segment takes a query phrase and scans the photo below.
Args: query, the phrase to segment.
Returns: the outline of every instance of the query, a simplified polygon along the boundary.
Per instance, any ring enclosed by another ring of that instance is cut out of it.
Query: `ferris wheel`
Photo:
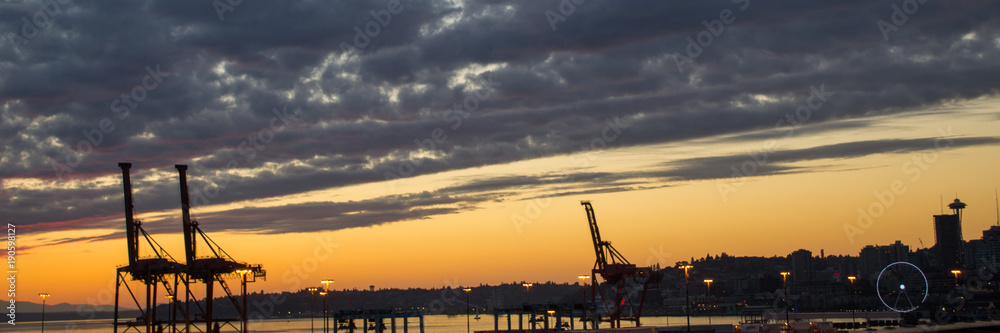
[[[907,262],[895,262],[885,267],[880,273],[877,280],[877,290],[880,301],[889,309],[898,312],[909,312],[917,309],[926,299],[928,295],[929,286],[925,274],[916,266]]]

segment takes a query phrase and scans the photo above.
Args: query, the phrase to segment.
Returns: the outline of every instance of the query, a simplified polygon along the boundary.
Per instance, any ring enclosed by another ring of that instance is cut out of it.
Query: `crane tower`
[[[602,309],[608,314],[608,318],[602,319],[595,313],[595,329],[600,320],[610,322],[612,328],[621,328],[621,321],[633,321],[636,327],[640,326],[641,315],[647,291],[658,288],[658,284],[662,276],[650,267],[638,267],[630,262],[617,250],[609,242],[602,239],[593,208],[589,201],[580,201],[586,211],[595,252],[596,258],[592,273],[594,280],[591,293],[592,301],[595,305],[595,312]],[[605,296],[598,277],[604,280],[604,285],[612,287],[615,295],[610,298]],[[598,295],[603,301],[598,305]],[[609,305],[608,300],[612,301]]]

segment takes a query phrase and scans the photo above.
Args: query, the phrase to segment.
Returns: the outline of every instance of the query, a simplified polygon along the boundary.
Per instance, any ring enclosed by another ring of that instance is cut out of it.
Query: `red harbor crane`
[[[662,276],[650,267],[638,267],[630,262],[617,250],[609,242],[602,239],[593,208],[589,201],[580,201],[586,211],[596,256],[596,260],[592,272],[593,280],[591,297],[597,311],[604,310],[607,314],[607,318],[602,318],[596,312],[594,315],[595,329],[600,320],[609,322],[612,328],[621,328],[621,321],[633,321],[636,327],[640,326],[640,321],[646,294],[649,289],[656,289]],[[598,277],[604,280],[605,286],[612,286],[614,290],[613,298],[606,297],[599,281]],[[598,304],[598,295],[602,301]]]

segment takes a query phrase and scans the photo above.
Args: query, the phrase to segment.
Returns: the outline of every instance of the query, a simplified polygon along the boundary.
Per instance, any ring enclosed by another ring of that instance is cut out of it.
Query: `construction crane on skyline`
[[[602,303],[609,318],[605,320],[611,324],[612,328],[621,328],[621,321],[633,321],[636,327],[641,326],[641,316],[647,290],[657,288],[662,275],[649,267],[638,267],[630,262],[616,249],[609,242],[602,239],[593,208],[589,201],[581,201],[581,205],[585,207],[596,257],[592,272],[593,280],[591,297],[595,307],[594,319],[596,329],[599,320],[596,312],[598,294],[602,300],[609,300],[604,295],[598,279],[598,275],[608,285],[613,286],[615,294],[611,306],[606,302]],[[637,300],[633,299],[634,289],[631,293],[628,288],[642,287]]]

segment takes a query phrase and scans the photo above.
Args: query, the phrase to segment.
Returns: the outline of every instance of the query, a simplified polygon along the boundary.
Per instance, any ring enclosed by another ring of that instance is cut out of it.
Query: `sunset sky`
[[[120,162],[132,162],[135,210],[144,227],[174,258],[184,261],[176,164],[187,164],[193,216],[210,236],[237,260],[263,265],[269,276],[250,290],[299,290],[333,277],[336,288],[461,286],[521,281],[573,282],[593,266],[594,255],[581,199],[592,201],[604,237],[636,265],[665,265],[709,254],[782,256],[801,248],[818,253],[856,255],[863,246],[901,241],[913,249],[933,246],[932,216],[956,196],[968,204],[963,225],[965,239],[975,239],[998,220],[994,192],[1000,180],[1000,3],[993,1],[751,1],[420,1],[244,1],[233,8],[204,1],[16,1],[0,2],[0,218],[16,226],[19,300],[37,302],[37,292],[51,292],[51,302],[111,304],[116,266],[127,264]]]

